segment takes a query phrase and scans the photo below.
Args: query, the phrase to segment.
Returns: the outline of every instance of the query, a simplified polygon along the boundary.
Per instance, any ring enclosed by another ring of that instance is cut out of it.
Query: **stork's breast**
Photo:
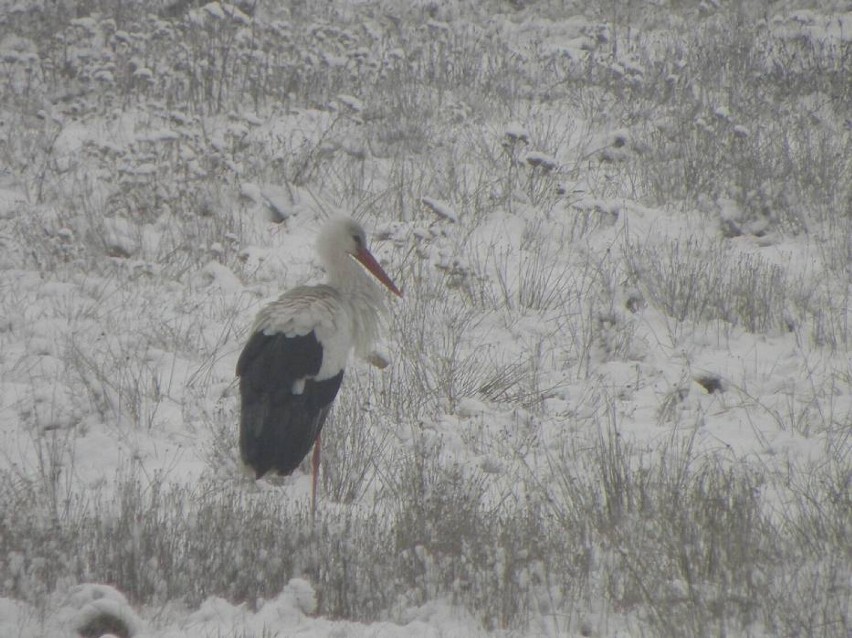
[[[315,329],[316,337],[323,350],[322,364],[316,376],[316,380],[324,380],[335,376],[345,368],[349,355],[352,349],[352,339],[351,328],[346,325],[333,326],[322,324]]]

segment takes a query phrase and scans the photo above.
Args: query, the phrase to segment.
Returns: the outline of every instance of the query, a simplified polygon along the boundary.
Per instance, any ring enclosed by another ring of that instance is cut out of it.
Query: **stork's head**
[[[400,298],[402,294],[369,250],[366,233],[359,223],[349,217],[339,217],[329,220],[320,233],[317,242],[317,249],[326,266],[337,263],[351,256],[361,264],[386,287]]]

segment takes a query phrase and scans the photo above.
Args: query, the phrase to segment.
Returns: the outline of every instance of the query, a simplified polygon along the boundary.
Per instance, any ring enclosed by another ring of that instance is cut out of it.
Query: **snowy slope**
[[[331,3],[327,8],[210,4],[125,15],[105,3],[93,12],[9,2],[0,37],[4,79],[0,233],[0,635],[268,636],[689,635],[787,635],[818,629],[837,637],[850,629],[849,495],[851,410],[849,247],[852,187],[848,63],[852,15],[841,6],[745,16],[716,2],[669,10],[653,2],[619,16],[575,3],[486,4]],[[372,233],[373,251],[406,295],[391,306],[382,346],[389,368],[352,361],[328,431],[319,520],[307,520],[308,474],[254,483],[238,467],[235,364],[256,311],[288,287],[323,279],[312,245],[323,219],[340,211],[356,215]],[[821,614],[807,611],[811,591]]]

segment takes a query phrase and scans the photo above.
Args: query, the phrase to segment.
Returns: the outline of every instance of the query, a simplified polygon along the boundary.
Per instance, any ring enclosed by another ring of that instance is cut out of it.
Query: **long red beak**
[[[393,293],[399,297],[403,296],[401,291],[399,290],[374,257],[366,248],[362,248],[353,256],[369,271],[384,285]]]

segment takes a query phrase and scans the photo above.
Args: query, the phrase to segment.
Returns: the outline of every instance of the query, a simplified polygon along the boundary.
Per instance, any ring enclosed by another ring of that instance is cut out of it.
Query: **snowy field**
[[[124,0],[0,0],[0,637],[81,636],[191,637],[714,636],[849,637],[852,629],[852,4],[842,1],[442,1],[216,2]],[[237,452],[238,393],[233,370],[257,310],[289,287],[323,279],[312,245],[324,218],[342,212],[356,216],[372,235],[372,250],[405,295],[392,301],[380,353],[390,365],[351,361],[326,430],[318,512],[310,516],[310,469],[255,483],[241,471]]]

